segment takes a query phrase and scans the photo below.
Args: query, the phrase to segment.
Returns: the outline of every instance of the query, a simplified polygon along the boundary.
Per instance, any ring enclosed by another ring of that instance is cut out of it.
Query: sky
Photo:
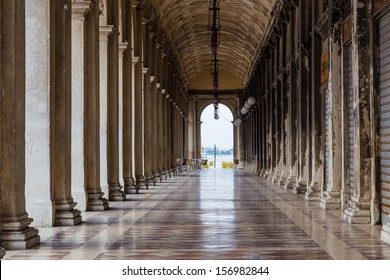
[[[222,104],[219,104],[219,119],[217,120],[214,119],[214,109],[213,104],[205,108],[201,116],[201,139],[203,147],[214,147],[215,143],[218,149],[229,149],[233,148],[233,116],[229,108]]]

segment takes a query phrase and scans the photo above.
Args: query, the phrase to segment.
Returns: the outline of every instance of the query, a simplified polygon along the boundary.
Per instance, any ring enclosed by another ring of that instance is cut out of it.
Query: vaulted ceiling
[[[270,19],[270,14],[276,0],[221,0],[220,4],[221,32],[221,42],[217,52],[220,66],[220,85],[226,89],[232,89],[243,88],[250,71],[251,66],[261,42]],[[208,35],[207,29],[209,13],[209,1],[203,0],[152,0],[158,19],[161,23],[176,56],[190,89],[201,89],[198,84],[204,83],[204,79],[209,80],[211,54],[207,43]]]

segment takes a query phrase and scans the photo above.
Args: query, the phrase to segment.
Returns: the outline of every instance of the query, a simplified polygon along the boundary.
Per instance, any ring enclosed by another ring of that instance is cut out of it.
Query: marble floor
[[[234,259],[292,259],[296,260],[317,259],[357,260],[366,259],[390,259],[390,245],[380,241],[381,226],[363,225],[351,225],[343,222],[340,211],[324,211],[315,203],[306,201],[303,195],[296,195],[281,187],[272,185],[260,178],[244,171],[219,169],[183,173],[138,194],[127,195],[127,202],[111,202],[109,211],[83,213],[83,222],[80,226],[68,227],[40,228],[41,244],[31,249],[25,250],[8,251],[4,259],[41,260],[54,259],[93,260],[91,259],[110,260],[145,259],[149,260]]]

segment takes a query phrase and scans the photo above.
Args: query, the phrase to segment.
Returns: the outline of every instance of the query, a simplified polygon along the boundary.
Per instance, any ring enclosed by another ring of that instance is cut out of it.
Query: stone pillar
[[[142,22],[142,11],[139,9],[133,6],[133,15],[136,14],[136,26],[134,26],[134,32],[136,32],[136,42],[134,42],[134,55],[135,57],[133,61],[134,69],[134,89],[133,93],[134,107],[134,155],[135,184],[136,192],[138,193],[140,189],[147,185],[146,184],[144,174],[144,145],[143,132],[144,128],[143,101],[143,82],[142,63],[140,59],[142,55],[142,31],[143,27]]]
[[[150,94],[151,102],[151,109],[150,113],[151,117],[151,164],[152,168],[153,180],[155,186],[157,180],[160,176],[158,165],[158,157],[159,151],[158,147],[159,143],[158,135],[157,116],[158,111],[157,104],[157,97],[158,93],[157,84],[156,59],[156,38],[153,32],[150,32],[150,45],[149,49],[150,55],[150,61],[149,65],[150,69],[151,96]]]
[[[107,174],[108,166],[107,152],[108,126],[108,93],[110,85],[108,83],[108,37],[112,34],[114,26],[112,25],[101,25],[99,30],[100,38],[100,49],[99,53],[100,57],[100,66],[99,64],[100,76],[99,78],[100,82],[100,159],[102,164],[100,166],[100,178],[102,191],[105,193],[109,193],[108,180]]]
[[[118,97],[118,128],[117,132],[118,142],[118,161],[119,185],[114,187],[110,188],[110,199],[118,201],[122,201],[126,199],[124,193],[122,189],[125,184],[124,179],[124,153],[129,152],[124,150],[124,136],[125,132],[124,121],[124,95],[128,93],[128,92],[125,93],[124,83],[125,83],[124,79],[129,77],[124,75],[124,64],[125,54],[128,49],[128,42],[120,42],[117,49],[118,63],[118,69],[117,67],[118,74],[119,86],[117,95]]]
[[[70,174],[70,158],[67,156],[70,150],[70,52],[66,48],[70,46],[71,2],[63,3],[51,6],[49,1],[42,2],[38,5],[36,0],[27,0],[26,5],[26,102],[26,189],[27,210],[35,219],[34,224],[38,226],[73,225],[81,222],[80,212],[74,209],[76,204],[71,197]],[[50,36],[40,36],[44,33]],[[55,22],[54,28],[50,25]]]
[[[75,193],[74,196],[86,199],[84,206],[86,210],[95,211],[106,210],[108,207],[107,199],[103,198],[103,193],[100,186],[100,161],[99,109],[100,104],[99,99],[99,11],[96,1],[85,1],[81,2],[73,0],[72,5],[72,106],[72,187]],[[87,193],[85,198],[83,192]]]
[[[0,85],[2,85],[2,57],[1,55],[2,51],[2,47],[0,43]],[[3,16],[2,12],[3,10],[1,2],[0,5],[0,34],[2,37],[2,30],[3,28],[1,23],[2,21]],[[0,207],[0,235],[1,237],[2,223],[2,207]],[[2,259],[6,253],[5,249],[1,247],[0,248],[0,259]],[[2,201],[2,194],[0,191],[0,201]],[[0,151],[0,158],[1,156],[1,149]],[[0,130],[0,134],[1,136],[1,132]],[[0,128],[1,130],[1,125]]]
[[[323,98],[321,90],[321,66],[322,45],[321,38],[315,29],[315,24],[319,17],[319,11],[318,2],[314,1],[312,5],[312,16],[311,39],[311,93],[310,116],[312,120],[310,129],[311,133],[312,165],[312,173],[311,183],[308,187],[305,196],[307,200],[319,201],[321,197],[321,188],[323,185],[324,170],[323,135]]]
[[[164,173],[163,162],[164,157],[163,138],[163,96],[161,87],[161,83],[157,83],[156,86],[156,106],[157,110],[156,115],[156,132],[155,130],[156,136],[156,149],[157,171],[159,175],[160,184],[161,183],[164,177]],[[158,80],[161,81],[161,78]]]
[[[330,114],[331,121],[329,131],[330,142],[329,147],[330,154],[329,155],[329,182],[320,201],[320,206],[325,209],[340,209],[341,205],[342,166],[342,133],[341,129],[342,119],[342,114],[341,110],[342,106],[341,102],[342,98],[341,93],[341,79],[342,75],[341,70],[341,38],[340,34],[341,30],[341,24],[339,21],[339,12],[330,7],[329,12],[329,28],[331,31],[329,39],[329,77],[328,86],[329,90]]]
[[[123,163],[123,175],[124,189],[125,193],[129,193],[133,190],[135,181],[133,175],[133,99],[132,95],[134,86],[134,67],[132,61],[132,51],[134,47],[133,21],[132,6],[127,2],[122,2],[121,7],[121,17],[123,24],[120,26],[121,30],[122,43],[127,43],[127,49],[124,51],[122,59],[123,71],[123,80],[122,84],[123,90],[122,92],[123,128],[123,152],[121,156]]]
[[[71,1],[68,0],[64,3],[52,2],[54,11],[55,27],[50,29],[52,37],[55,41],[52,46],[50,53],[51,67],[51,80],[51,92],[50,96],[52,108],[51,113],[51,179],[51,194],[54,198],[55,216],[54,225],[58,226],[73,225],[78,225],[81,221],[80,211],[73,208],[77,205],[73,200],[71,192],[71,161],[70,157],[71,151],[71,53]]]
[[[297,100],[296,96],[297,88],[297,71],[295,61],[295,49],[296,44],[295,40],[296,36],[296,8],[291,8],[290,15],[290,24],[288,46],[290,56],[288,58],[288,63],[290,64],[289,75],[286,82],[287,84],[288,115],[288,133],[287,160],[288,178],[285,185],[285,189],[290,189],[297,184],[298,166],[298,143],[297,139],[298,135],[297,110]]]
[[[135,180],[133,176],[133,128],[133,90],[135,81],[134,80],[134,67],[132,59],[132,52],[128,45],[128,49],[124,52],[123,58],[123,87],[122,96],[123,118],[123,150],[122,154],[123,166],[123,175],[124,187],[125,193],[131,193],[131,191],[134,187]],[[128,20],[132,20],[129,17]]]
[[[144,147],[143,145],[144,153],[144,173],[146,181],[146,187],[153,183],[152,162],[152,138],[151,140],[152,131],[151,124],[152,124],[151,101],[151,95],[150,72],[150,59],[149,46],[150,42],[149,37],[150,33],[148,23],[147,25],[145,17],[142,22],[143,34],[142,38],[143,42],[143,51],[142,55],[143,61],[143,68],[142,72],[143,76],[143,103],[144,109],[143,113],[144,123]]]
[[[1,113],[0,132],[1,142],[0,155],[1,159],[0,178],[1,210],[1,226],[0,245],[6,249],[24,249],[32,247],[40,242],[40,238],[38,234],[38,230],[30,226],[33,220],[26,211],[25,188],[25,97],[26,97],[25,86],[25,1],[2,0],[0,4],[1,18],[1,52],[0,56],[1,68],[1,78],[0,82],[1,86],[0,105]],[[0,249],[0,257],[4,256],[4,250]]]
[[[310,30],[311,26],[310,24],[311,20],[310,15],[311,1],[307,0],[299,0],[299,31],[300,37],[298,71],[298,80],[297,78],[298,86],[297,90],[298,96],[297,95],[298,105],[298,115],[297,117],[298,123],[298,176],[299,176],[297,184],[293,186],[293,193],[306,193],[309,179],[309,153],[310,155],[309,146],[310,148],[309,137],[310,133],[309,128],[309,106],[310,84],[310,74],[309,70],[310,64]]]
[[[246,116],[245,118],[242,119],[242,122],[240,126],[239,127],[239,169],[245,169],[247,164],[246,163],[246,147],[247,141],[246,143],[247,136],[247,132],[246,128],[248,120]]]
[[[72,1],[72,70],[71,68],[72,78],[71,86],[72,94],[72,118],[71,122],[72,137],[71,141],[72,145],[71,158],[71,178],[72,192],[73,196],[78,203],[80,211],[85,211],[87,207],[87,199],[85,187],[84,168],[84,113],[85,99],[84,95],[85,89],[85,83],[84,74],[86,70],[85,67],[85,59],[83,50],[85,49],[85,16],[89,11],[91,1],[78,2]]]
[[[187,104],[188,108],[188,120],[187,124],[188,128],[188,152],[187,157],[191,159],[195,158],[199,158],[201,157],[196,157],[195,152],[195,144],[194,138],[195,126],[195,111],[194,102],[192,98],[190,98]]]
[[[344,218],[347,222],[354,223],[368,223],[380,219],[374,217],[371,211],[375,206],[375,197],[371,195],[375,190],[375,185],[372,181],[372,163],[374,156],[372,155],[374,138],[372,140],[372,118],[373,114],[372,97],[372,90],[370,78],[371,76],[371,54],[370,43],[372,38],[370,33],[371,27],[371,1],[366,0],[362,0],[357,3],[352,1],[352,19],[353,23],[352,42],[353,57],[352,62],[353,85],[354,102],[353,106],[355,123],[354,166],[355,188],[349,202],[349,206],[344,213]]]

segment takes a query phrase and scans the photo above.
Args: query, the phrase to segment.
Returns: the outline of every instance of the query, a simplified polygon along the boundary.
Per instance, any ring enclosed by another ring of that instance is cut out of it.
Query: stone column
[[[2,51],[2,47],[0,44],[0,85],[2,85],[2,57],[1,55]],[[2,30],[3,28],[1,23],[2,21],[3,16],[2,12],[3,10],[1,2],[0,5],[0,34],[2,37]],[[0,235],[1,237],[2,223],[2,207],[0,207]],[[6,253],[5,249],[1,247],[0,248],[0,259],[2,259]],[[0,191],[0,201],[2,201],[2,194]],[[1,149],[0,151],[0,158],[1,156]],[[1,134],[1,130],[0,131],[0,136]],[[1,125],[0,128],[1,129]]]
[[[143,145],[144,153],[144,173],[146,180],[146,187],[153,183],[152,160],[152,138],[151,140],[152,130],[151,126],[152,124],[151,99],[150,68],[150,46],[149,48],[150,41],[149,34],[150,36],[149,27],[144,17],[142,22],[143,34],[142,38],[143,42],[143,51],[142,55],[143,61],[143,68],[142,72],[143,76],[143,103],[144,109],[143,113],[144,123],[144,147]]]
[[[286,83],[288,113],[287,122],[288,129],[287,154],[287,169],[288,178],[285,184],[285,189],[290,189],[297,184],[298,164],[298,150],[297,133],[298,129],[297,116],[297,100],[296,96],[297,90],[297,72],[295,60],[296,48],[296,40],[295,42],[297,28],[296,24],[296,8],[291,6],[290,15],[290,21],[288,33],[289,41],[288,39],[287,45],[289,56],[287,57],[289,66],[289,71]]]
[[[188,107],[188,120],[187,124],[188,128],[188,152],[187,157],[191,159],[196,158],[195,151],[194,131],[195,129],[195,113],[194,102],[192,98],[190,98],[187,105]]]
[[[80,212],[74,209],[76,204],[71,197],[70,174],[70,159],[67,155],[70,151],[70,72],[70,52],[66,48],[70,45],[71,2],[63,3],[51,6],[49,1],[44,1],[38,5],[36,0],[27,0],[26,5],[26,104],[26,190],[27,210],[35,219],[34,224],[38,226],[69,225],[78,224],[81,220]],[[41,37],[42,33],[50,35]],[[55,27],[50,25],[55,22]]]
[[[246,163],[246,147],[247,141],[246,143],[247,136],[247,132],[246,128],[248,120],[247,117],[244,117],[243,116],[241,125],[239,127],[239,169],[245,169],[247,164]]]
[[[159,143],[158,135],[157,116],[158,111],[157,104],[157,97],[158,93],[157,84],[156,59],[156,38],[154,33],[150,31],[150,45],[149,49],[150,57],[150,64],[149,62],[150,71],[151,77],[150,75],[151,93],[150,97],[151,99],[151,109],[150,113],[151,117],[151,164],[153,177],[153,181],[154,185],[155,185],[158,178],[160,178],[160,175],[158,167],[158,157],[159,151],[158,147]]]
[[[73,208],[77,205],[73,200],[71,192],[71,161],[70,157],[71,151],[71,1],[68,0],[64,3],[52,2],[54,6],[51,10],[52,12],[54,8],[55,27],[50,29],[52,37],[55,41],[52,45],[50,55],[51,65],[55,69],[51,68],[51,84],[50,88],[51,92],[50,97],[53,110],[51,110],[51,148],[51,193],[54,197],[55,217],[54,223],[56,226],[75,225],[79,224],[81,221],[80,211]]]
[[[99,53],[100,57],[100,66],[99,64],[100,75],[99,79],[100,81],[100,159],[102,164],[100,166],[100,178],[102,191],[105,193],[109,193],[108,180],[107,174],[108,166],[107,152],[108,126],[108,115],[107,111],[108,107],[108,93],[110,85],[108,83],[108,37],[112,35],[114,25],[101,25],[99,30],[100,38],[100,49]]]
[[[133,139],[132,135],[133,121],[133,105],[132,90],[134,81],[133,78],[133,73],[134,67],[132,64],[132,53],[130,49],[128,44],[126,42],[126,49],[125,49],[121,59],[122,69],[122,126],[122,154],[118,155],[122,157],[123,167],[122,167],[124,186],[125,192],[128,193],[133,187],[134,182],[133,171]]]
[[[2,0],[0,4],[1,18],[1,51],[0,55],[1,69],[1,78],[0,82],[1,86],[0,105],[1,113],[0,132],[1,145],[0,152],[1,161],[0,176],[1,212],[1,226],[0,245],[6,249],[24,249],[32,247],[40,242],[40,238],[38,234],[38,230],[30,226],[33,220],[26,211],[25,190],[25,99],[26,95],[25,88],[25,1]],[[0,257],[4,256],[4,250],[0,249]]]
[[[134,85],[134,67],[132,63],[132,51],[134,47],[133,21],[132,6],[127,2],[122,2],[121,7],[121,14],[120,18],[122,23],[120,26],[121,34],[121,43],[127,43],[127,49],[124,51],[122,59],[123,71],[123,80],[122,85],[123,89],[122,94],[123,126],[122,128],[123,132],[122,141],[123,151],[121,156],[123,163],[123,175],[124,189],[125,193],[130,193],[134,186],[135,181],[133,175],[133,105],[133,97],[132,97]]]
[[[329,39],[329,77],[328,86],[329,90],[330,114],[331,121],[329,131],[330,142],[329,147],[330,152],[329,157],[329,183],[326,188],[320,201],[320,206],[325,209],[340,209],[341,205],[342,166],[342,129],[341,125],[342,121],[342,114],[341,110],[342,106],[341,102],[342,98],[341,83],[341,79],[342,75],[341,70],[341,35],[341,24],[339,21],[339,12],[330,7],[329,12],[329,28],[331,31]]]
[[[84,196],[82,192],[86,192],[86,202],[84,205],[86,210],[95,211],[106,210],[108,207],[107,199],[103,198],[103,193],[100,186],[100,161],[99,108],[100,104],[99,99],[99,11],[96,1],[73,1],[72,7],[72,105],[72,187],[75,192],[75,197],[78,196],[81,200]]]
[[[127,92],[125,93],[124,83],[127,76],[124,76],[124,64],[125,54],[128,49],[128,42],[120,42],[117,49],[118,62],[118,66],[117,71],[119,70],[118,75],[119,84],[118,91],[118,129],[117,133],[118,141],[118,161],[119,185],[112,188],[110,188],[110,195],[111,199],[119,201],[125,200],[125,195],[122,189],[125,183],[124,180],[124,153],[129,151],[124,151],[124,133],[125,135],[124,126],[124,96]]]
[[[321,186],[323,186],[324,169],[323,136],[323,98],[321,90],[321,66],[322,45],[321,38],[315,29],[315,24],[319,17],[319,11],[318,2],[314,1],[312,5],[312,16],[311,39],[311,93],[310,116],[312,120],[310,129],[311,133],[312,165],[312,172],[311,184],[309,185],[305,194],[306,199],[315,201],[319,201],[321,197]]]
[[[89,10],[91,1],[86,1],[82,2],[76,1],[72,1],[72,67],[71,71],[72,75],[71,87],[72,93],[72,112],[71,129],[72,133],[71,146],[71,170],[72,178],[71,176],[72,193],[74,198],[79,204],[79,208],[81,211],[85,211],[87,207],[87,199],[85,187],[84,168],[84,111],[85,99],[84,95],[85,89],[85,83],[84,74],[86,70],[85,65],[84,48],[85,50],[85,17]]]
[[[134,43],[134,57],[133,61],[134,69],[134,89],[133,93],[134,107],[134,155],[135,184],[136,192],[138,193],[140,189],[147,185],[146,184],[144,174],[144,145],[143,132],[144,128],[143,113],[143,82],[142,63],[140,59],[142,55],[142,31],[143,27],[142,22],[142,11],[139,9],[133,6],[133,15],[136,14],[136,26],[134,26],[134,32],[136,32],[136,40]]]
[[[309,69],[310,65],[310,30],[311,26],[310,24],[311,20],[310,15],[311,1],[307,0],[299,0],[299,31],[300,37],[298,71],[298,80],[297,78],[298,86],[297,90],[298,96],[297,95],[298,105],[298,115],[297,117],[298,123],[298,176],[299,176],[297,184],[293,186],[293,193],[306,193],[309,179],[309,146],[310,148],[309,137],[310,133],[309,128],[309,105],[310,83]]]
[[[373,157],[372,152],[374,149],[372,145],[374,141],[371,134],[372,128],[373,105],[372,104],[372,90],[370,78],[371,76],[371,54],[370,43],[372,39],[370,32],[371,28],[371,11],[370,9],[371,1],[366,0],[362,0],[357,3],[352,1],[352,22],[353,20],[352,45],[353,56],[352,63],[353,85],[354,102],[353,106],[355,123],[354,166],[355,188],[349,202],[349,206],[344,213],[344,218],[347,222],[354,223],[368,223],[380,219],[370,212],[379,206],[375,204],[373,193],[375,192],[375,185],[372,181],[372,177],[373,171],[372,166]]]

